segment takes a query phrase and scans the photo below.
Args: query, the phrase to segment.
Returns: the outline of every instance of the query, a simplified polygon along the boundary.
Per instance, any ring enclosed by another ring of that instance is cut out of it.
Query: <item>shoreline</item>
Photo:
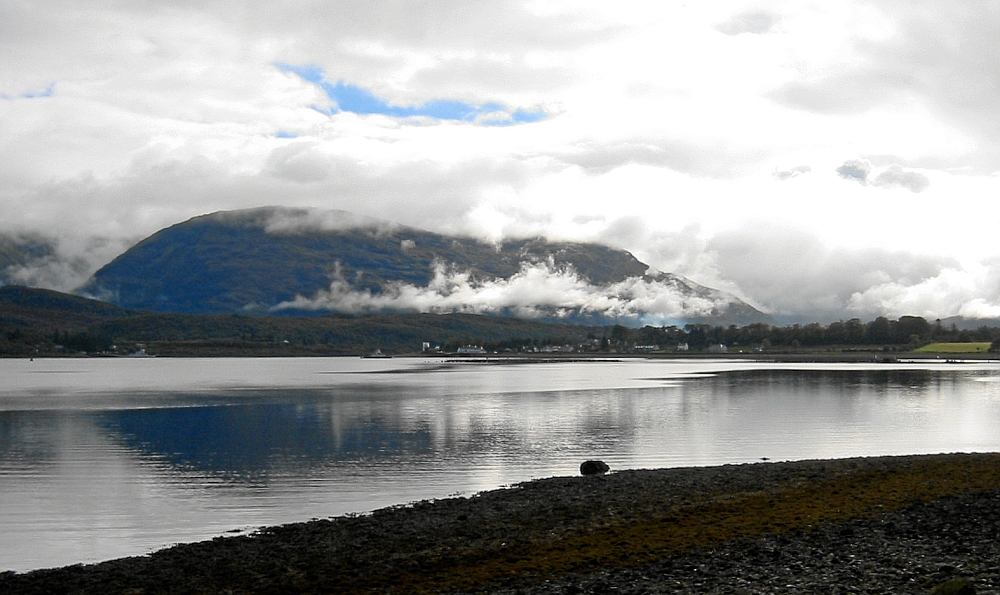
[[[756,592],[740,578],[767,571],[758,581],[782,582],[871,589],[922,594],[935,582],[962,577],[983,588],[1000,588],[996,535],[1000,525],[1000,453],[979,453],[856,458],[623,471],[602,476],[546,478],[472,496],[419,502],[353,515],[265,528],[252,534],[179,545],[143,556],[22,573],[0,573],[0,592],[7,593],[278,593],[413,593]]]
[[[404,359],[422,358],[450,363],[485,363],[494,364],[591,362],[605,360],[610,361],[636,359],[689,361],[726,360],[762,363],[865,363],[898,364],[932,362],[953,364],[974,363],[1000,363],[1000,354],[991,352],[977,353],[926,353],[867,351],[843,352],[775,352],[753,353],[602,353],[542,353],[469,355],[453,353],[402,353],[375,358],[355,353],[321,353],[285,351],[278,352],[265,351],[209,353],[194,351],[140,356],[94,354],[62,354],[0,356],[0,359],[20,360],[73,359],[202,359],[256,358],[277,359],[283,358]]]

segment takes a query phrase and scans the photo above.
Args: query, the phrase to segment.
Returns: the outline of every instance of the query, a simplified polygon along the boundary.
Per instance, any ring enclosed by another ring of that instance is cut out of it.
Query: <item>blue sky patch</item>
[[[46,88],[39,90],[28,91],[18,95],[0,94],[0,99],[5,100],[28,99],[32,99],[50,97],[54,95],[54,83],[48,85]]]
[[[285,131],[277,131],[274,136],[277,138],[283,138],[287,139],[296,138],[299,136],[297,133]]]
[[[332,108],[312,107],[318,111],[330,115],[343,111],[364,115],[378,114],[402,118],[420,116],[443,120],[477,122],[484,125],[501,126],[534,122],[544,119],[546,114],[541,110],[510,109],[498,103],[491,102],[478,105],[474,105],[455,100],[443,99],[434,100],[417,106],[399,106],[390,104],[367,89],[341,81],[333,83],[326,80],[324,71],[315,65],[300,66],[277,64],[278,68],[284,72],[294,73],[304,80],[320,87],[336,106]]]

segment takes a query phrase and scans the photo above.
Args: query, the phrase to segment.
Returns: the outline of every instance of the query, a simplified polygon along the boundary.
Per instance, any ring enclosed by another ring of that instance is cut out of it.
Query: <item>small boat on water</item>
[[[376,349],[376,350],[369,354],[361,356],[363,358],[376,358],[383,359],[390,358],[393,356],[383,353],[380,349]]]

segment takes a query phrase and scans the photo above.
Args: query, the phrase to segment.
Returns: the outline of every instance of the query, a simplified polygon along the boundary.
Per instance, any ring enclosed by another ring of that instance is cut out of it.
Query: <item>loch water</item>
[[[362,512],[423,499],[463,496],[540,477],[576,474],[583,459],[601,458],[615,470],[900,454],[1000,451],[1000,361],[951,363],[936,360],[862,364],[784,364],[723,360],[616,359],[535,363],[452,361],[429,358],[314,358],[234,359],[98,358],[76,359],[0,360],[0,570],[21,571],[142,554],[173,544],[251,531],[263,526]]]

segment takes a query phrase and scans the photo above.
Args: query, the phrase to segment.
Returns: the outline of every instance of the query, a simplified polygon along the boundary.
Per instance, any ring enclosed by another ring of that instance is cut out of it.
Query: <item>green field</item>
[[[990,342],[975,342],[959,343],[937,342],[922,347],[914,351],[917,353],[947,353],[951,354],[972,353],[983,353],[987,352],[990,346]]]

